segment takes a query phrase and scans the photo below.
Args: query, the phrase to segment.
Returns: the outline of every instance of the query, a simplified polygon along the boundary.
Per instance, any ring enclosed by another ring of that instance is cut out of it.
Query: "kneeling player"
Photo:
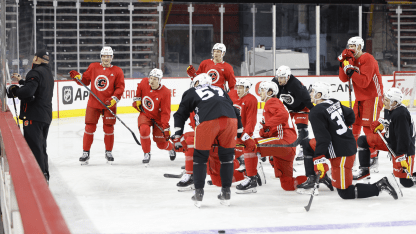
[[[360,166],[358,174],[354,176],[354,180],[360,180],[366,178],[370,179],[370,150],[379,150],[388,151],[388,148],[377,132],[386,129],[386,133],[382,134],[389,146],[396,155],[393,159],[393,172],[396,177],[400,178],[400,183],[405,187],[412,187],[414,184],[410,177],[414,167],[415,147],[415,130],[412,118],[409,112],[405,106],[401,104],[403,97],[402,92],[396,88],[392,88],[384,94],[384,115],[385,119],[380,119],[372,123],[371,129],[374,134],[365,136],[360,136],[357,141]],[[408,173],[403,169],[406,169]]]
[[[138,124],[144,157],[143,162],[146,166],[150,162],[151,156],[150,151],[151,151],[150,128],[151,126],[153,129],[153,141],[156,142],[158,148],[164,150],[168,150],[170,158],[172,161],[176,158],[176,154],[174,150],[171,142],[169,142],[170,134],[169,122],[171,110],[171,94],[168,88],[167,88],[161,84],[163,73],[160,69],[155,68],[149,73],[149,78],[144,78],[137,86],[136,96],[133,99],[133,107],[140,112],[138,119]]]
[[[355,117],[353,110],[342,105],[338,100],[329,98],[331,85],[322,82],[318,82],[313,85],[310,93],[312,102],[318,104],[311,110],[309,118],[313,129],[316,143],[310,145],[315,147],[313,158],[315,167],[321,172],[321,175],[325,175],[326,171],[322,162],[327,156],[331,164],[333,186],[337,188],[338,193],[341,198],[346,199],[365,198],[374,196],[378,196],[381,191],[387,191],[394,199],[398,199],[397,193],[398,189],[397,184],[393,177],[389,178],[385,177],[373,184],[360,184],[352,185],[352,171],[356,150],[356,144],[352,131],[348,127],[354,123]],[[317,175],[310,175],[305,183],[299,186],[306,188],[309,184],[312,188]]]

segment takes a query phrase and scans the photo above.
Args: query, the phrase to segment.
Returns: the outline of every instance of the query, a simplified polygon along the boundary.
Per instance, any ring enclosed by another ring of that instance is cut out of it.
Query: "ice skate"
[[[257,184],[257,176],[254,176],[250,177],[246,177],[240,184],[236,186],[237,191],[235,192],[238,194],[255,193],[258,191],[256,190]]]
[[[333,188],[331,180],[327,174],[325,174],[325,176],[319,180],[319,183],[323,183],[324,184],[332,191],[334,191],[334,188]]]
[[[88,165],[90,157],[90,152],[88,151],[83,151],[83,155],[79,158],[79,160],[81,163],[81,165]]]
[[[261,185],[266,184],[266,178],[262,165],[260,161],[258,161],[257,169],[257,173],[258,171],[256,178],[257,176],[257,182],[259,186],[263,186]]]
[[[315,187],[316,175],[310,175],[312,176],[308,176],[307,180],[304,183],[297,185],[297,190],[295,191],[299,194],[304,194],[311,195],[313,191],[314,185]],[[315,196],[319,195],[319,191],[317,188],[315,191],[314,197]],[[319,184],[318,187],[319,189]]]
[[[144,159],[142,161],[143,165],[144,163],[146,168],[149,164],[151,157],[150,151],[149,153],[144,153]]]
[[[173,149],[169,151],[169,156],[171,161],[174,161],[176,157],[176,151],[175,153],[174,149]]]
[[[191,199],[194,201],[194,205],[199,208],[201,207],[202,199],[203,201],[204,192],[203,188],[199,189],[195,189],[194,191],[194,194]]]
[[[245,163],[244,161],[244,157],[243,155],[241,156],[238,158],[237,157],[237,161],[238,161],[240,165],[239,168],[235,169],[238,171],[244,173],[242,172],[246,171]]]
[[[108,164],[112,165],[114,161],[113,155],[112,157],[112,152],[110,151],[106,151],[105,153],[105,157],[107,161],[107,163],[110,163]]]
[[[371,178],[370,174],[369,167],[362,167],[360,166],[356,174],[353,175],[353,180],[363,180],[364,184],[365,182],[369,183]]]
[[[221,192],[218,196],[218,200],[219,199],[221,204],[223,205],[230,206],[230,200],[231,194],[230,187],[226,187],[228,188],[221,188]]]
[[[304,163],[304,159],[303,148],[301,147],[299,148],[299,152],[298,154],[295,158],[296,163],[299,165],[303,164]]]
[[[266,157],[262,157],[260,153],[258,151],[256,154],[260,161],[261,160],[263,162],[265,162],[266,161]]]
[[[398,192],[397,194],[398,188],[392,186],[395,186],[396,182],[392,181],[395,178],[390,178],[391,176],[389,177],[383,177],[382,179],[375,183],[379,191],[380,192],[385,191],[396,200],[398,199]]]
[[[212,180],[208,180],[207,183],[209,185],[213,185],[213,184]]]
[[[379,172],[378,165],[379,167],[378,156],[375,157],[370,159],[370,171],[373,172],[377,173]]]
[[[180,181],[177,184],[178,188],[179,187],[178,191],[181,192],[186,191],[190,191],[195,189],[194,187],[193,174],[188,174],[184,173]]]

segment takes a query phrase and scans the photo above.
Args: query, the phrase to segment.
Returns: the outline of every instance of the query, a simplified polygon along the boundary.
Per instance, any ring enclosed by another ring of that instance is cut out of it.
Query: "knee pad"
[[[163,150],[167,150],[169,146],[169,142],[167,141],[163,142],[156,142],[156,144],[158,148]]]
[[[89,133],[91,134],[95,132],[97,127],[96,124],[86,124],[85,128],[85,132]]]
[[[404,187],[408,188],[414,186],[414,184],[412,180],[411,179],[401,178],[400,177],[400,182]]]
[[[314,150],[312,148],[309,143],[310,141],[310,139],[305,138],[307,139],[302,140],[301,145],[303,148],[304,155],[313,156],[314,154]]]
[[[209,155],[209,150],[202,150],[194,149],[194,155],[193,159],[194,161],[194,165],[195,163],[199,164],[203,164],[207,163]]]
[[[103,127],[104,133],[109,134],[113,134],[114,132],[114,125],[112,125],[104,124]]]
[[[338,189],[337,187],[337,191],[339,195],[342,199],[354,199],[356,198],[355,191],[355,186],[351,185],[346,189]]]
[[[149,137],[150,135],[150,127],[147,125],[144,124],[140,126],[139,129],[140,135],[143,137]]]
[[[360,136],[357,140],[357,146],[360,148],[368,149],[370,147],[367,142],[367,137],[364,135]]]
[[[233,161],[234,157],[234,149],[232,148],[224,148],[220,146],[219,145],[218,151],[218,155],[221,162],[222,163],[228,163]]]

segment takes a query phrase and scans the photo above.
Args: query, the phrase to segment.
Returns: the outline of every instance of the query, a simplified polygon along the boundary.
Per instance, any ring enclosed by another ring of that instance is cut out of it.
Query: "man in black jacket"
[[[49,181],[48,156],[46,151],[47,143],[47,138],[50,124],[52,120],[52,101],[54,85],[54,78],[52,74],[51,69],[48,64],[49,62],[49,53],[45,50],[40,50],[34,56],[32,64],[32,69],[27,73],[25,81],[22,79],[20,74],[15,73],[11,76],[18,80],[20,86],[16,85],[12,85],[8,87],[8,97],[11,98],[18,97],[21,101],[20,112],[19,119],[23,120],[23,128],[24,136],[36,159],[47,181]]]

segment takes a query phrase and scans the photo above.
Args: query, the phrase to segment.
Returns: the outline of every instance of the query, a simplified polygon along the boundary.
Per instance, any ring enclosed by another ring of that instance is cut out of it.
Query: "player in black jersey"
[[[329,160],[331,164],[332,180],[332,185],[337,188],[338,193],[341,198],[346,199],[364,198],[368,197],[377,196],[383,190],[387,191],[394,199],[398,199],[397,191],[399,187],[392,187],[397,185],[393,177],[389,178],[385,177],[373,184],[362,184],[352,185],[352,169],[356,152],[356,143],[352,131],[349,127],[355,122],[355,116],[353,110],[342,105],[338,100],[329,98],[330,90],[330,85],[322,82],[317,82],[312,87],[310,96],[312,101],[317,104],[310,113],[310,119],[315,137],[314,139],[304,141],[304,150],[309,153],[305,157],[311,156],[313,162],[309,163],[305,162],[305,170],[308,176],[308,180],[297,187],[306,189],[312,188],[316,177],[314,169],[321,172],[321,176],[325,176],[326,172],[324,165],[325,158]]]
[[[275,77],[271,80],[278,85],[279,91],[277,97],[282,100],[282,101],[289,111],[290,115],[295,121],[298,133],[298,137],[304,139],[309,137],[308,128],[308,116],[309,112],[314,106],[311,101],[309,93],[306,87],[295,77],[291,74],[291,70],[288,66],[282,65],[276,71]],[[300,150],[295,160],[298,162],[303,162],[304,156],[302,146],[300,146]]]
[[[357,175],[353,178],[357,180],[370,177],[370,173],[369,169],[370,163],[370,149],[388,151],[388,149],[384,142],[377,133],[377,131],[381,131],[386,128],[386,132],[382,134],[387,142],[389,146],[396,155],[393,159],[393,172],[396,177],[400,178],[400,183],[405,187],[411,187],[414,185],[410,177],[413,172],[415,152],[415,127],[411,116],[406,107],[402,104],[403,96],[402,92],[397,88],[390,88],[384,95],[384,118],[373,122],[371,129],[375,134],[368,136],[360,136],[357,141],[359,156],[360,168]],[[409,173],[408,175],[404,170],[405,168]]]
[[[204,192],[204,187],[207,170],[207,163],[210,149],[214,143],[214,139],[218,141],[218,153],[221,164],[220,173],[222,186],[221,193],[217,198],[221,200],[221,204],[229,205],[231,192],[230,190],[233,174],[233,163],[234,149],[236,145],[237,131],[241,134],[243,130],[239,112],[233,105],[233,103],[226,92],[221,88],[211,85],[212,79],[205,72],[193,78],[193,86],[184,93],[178,111],[174,114],[175,140],[175,147],[180,147],[180,141],[182,135],[185,122],[189,117],[191,112],[195,111],[195,126],[193,164],[194,176],[195,194],[192,198],[195,202],[196,207],[200,207]],[[255,141],[250,137],[252,146],[255,147]]]

